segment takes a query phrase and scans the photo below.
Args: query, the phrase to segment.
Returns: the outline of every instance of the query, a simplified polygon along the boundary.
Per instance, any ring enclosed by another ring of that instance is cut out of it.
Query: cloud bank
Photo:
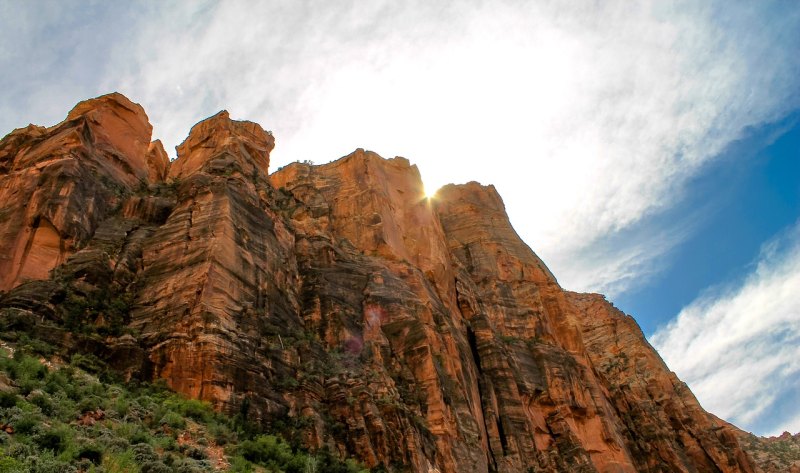
[[[651,340],[666,362],[690,387],[705,408],[741,427],[765,434],[777,435],[784,431],[800,432],[800,406],[796,403],[800,392],[800,278],[800,222],[783,235],[765,245],[751,274],[738,286],[715,290],[701,297],[683,309],[674,321],[656,332]]]
[[[275,167],[294,160],[330,161],[362,146],[386,156],[401,155],[418,164],[428,187],[473,180],[495,184],[505,199],[511,219],[522,237],[545,259],[566,288],[618,294],[646,281],[686,229],[643,232],[634,229],[679,200],[685,183],[749,127],[778,119],[798,106],[800,10],[790,2],[531,2],[317,1],[305,1],[141,3],[126,8],[89,3],[90,18],[81,18],[70,3],[5,7],[2,65],[10,71],[42,49],[48,51],[40,68],[16,75],[14,93],[0,99],[0,111],[23,120],[89,89],[97,94],[117,89],[144,105],[167,149],[181,142],[193,123],[226,107],[234,117],[255,120],[274,132],[278,142],[272,159]],[[86,47],[99,39],[100,48]],[[32,14],[45,9],[45,18]]]

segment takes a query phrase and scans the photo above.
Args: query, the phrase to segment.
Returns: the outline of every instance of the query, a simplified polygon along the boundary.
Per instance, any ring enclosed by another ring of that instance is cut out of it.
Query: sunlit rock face
[[[79,104],[64,123],[48,129],[33,126],[12,132],[0,144],[0,192],[5,199],[0,218],[4,293],[0,294],[0,323],[7,328],[37,328],[66,353],[89,350],[128,376],[163,380],[173,389],[254,421],[282,425],[285,435],[313,449],[326,447],[388,471],[438,472],[754,472],[753,464],[740,447],[733,428],[706,413],[645,340],[636,323],[599,296],[564,292],[543,262],[516,236],[496,189],[473,183],[443,187],[435,199],[425,199],[418,169],[403,158],[386,159],[363,149],[325,165],[295,163],[268,175],[268,162],[275,140],[257,124],[232,120],[224,111],[197,124],[177,150],[178,159],[170,164],[160,142],[150,142],[150,127],[142,109],[116,93]],[[101,310],[84,307],[77,316],[71,309],[75,296],[122,301]]]
[[[115,93],[78,103],[62,123],[49,128],[32,125],[15,130],[0,141],[0,290],[7,290],[29,279],[46,279],[49,272],[89,240],[99,224],[130,194],[142,186],[162,179],[168,162],[165,154],[158,154],[159,144],[152,147],[150,141],[152,128],[142,107]]]

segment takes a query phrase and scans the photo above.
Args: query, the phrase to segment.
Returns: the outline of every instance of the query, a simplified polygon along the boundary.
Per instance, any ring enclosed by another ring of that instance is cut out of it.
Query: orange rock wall
[[[159,172],[152,172],[147,160],[152,128],[143,109],[120,94],[111,94],[82,102],[71,111],[64,122],[49,128],[31,125],[15,130],[0,141],[0,290],[7,290],[26,280],[47,278],[49,272],[90,239],[99,223],[120,204],[124,196],[159,177]],[[168,164],[160,160],[162,168]]]
[[[59,126],[17,129],[0,142],[0,198],[7,202],[0,217],[0,321],[8,327],[40,324],[61,331],[71,321],[62,304],[68,294],[104,294],[130,304],[121,321],[127,330],[109,330],[109,314],[90,314],[88,330],[101,330],[105,338],[60,337],[64,351],[91,350],[128,375],[165,380],[174,389],[256,422],[280,423],[286,436],[313,449],[327,447],[389,471],[438,472],[754,472],[732,429],[703,410],[686,387],[666,367],[631,318],[616,310],[600,296],[564,292],[546,266],[514,232],[496,189],[475,183],[445,186],[432,201],[424,197],[418,169],[403,158],[386,159],[362,149],[320,167],[296,162],[268,176],[269,156],[275,140],[256,123],[233,121],[225,111],[196,124],[170,164],[159,141],[150,142],[151,128],[142,109],[117,93],[80,103]]]

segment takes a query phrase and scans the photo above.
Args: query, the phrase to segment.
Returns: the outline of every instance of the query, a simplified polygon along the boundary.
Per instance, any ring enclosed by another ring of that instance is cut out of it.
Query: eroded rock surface
[[[60,124],[47,128],[33,125],[15,130],[0,141],[0,282],[0,290],[7,290],[29,279],[46,279],[49,272],[90,239],[99,223],[115,209],[128,194],[159,179],[164,174],[154,170],[148,158],[152,128],[142,107],[115,93],[79,103]],[[163,169],[168,164],[162,160],[157,162]]]
[[[116,93],[79,104],[59,126],[17,129],[0,142],[0,195],[7,203],[0,214],[0,324],[5,332],[38,330],[65,353],[91,352],[128,376],[165,380],[171,388],[257,422],[280,423],[286,436],[312,449],[326,448],[356,456],[369,466],[397,472],[757,472],[732,427],[706,413],[645,340],[635,322],[599,296],[565,292],[541,260],[516,236],[495,188],[474,183],[445,186],[433,201],[424,197],[418,169],[403,158],[385,159],[364,149],[320,167],[296,162],[268,176],[269,157],[275,139],[255,123],[235,121],[224,111],[195,125],[170,164],[160,142],[150,142],[151,128],[141,108]]]

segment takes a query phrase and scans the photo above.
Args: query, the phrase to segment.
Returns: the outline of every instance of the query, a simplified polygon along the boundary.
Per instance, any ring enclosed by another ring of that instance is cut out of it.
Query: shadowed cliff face
[[[541,260],[516,236],[496,190],[475,183],[445,186],[432,201],[424,197],[418,169],[403,158],[385,159],[364,149],[320,167],[297,163],[267,175],[274,138],[255,123],[234,121],[224,111],[195,125],[170,164],[159,141],[150,143],[150,126],[141,108],[115,93],[79,104],[61,125],[16,130],[0,142],[0,193],[6,198],[0,218],[1,266],[0,323],[5,330],[38,330],[66,354],[89,350],[128,376],[165,380],[173,389],[254,421],[281,425],[286,435],[314,449],[326,447],[391,471],[438,472],[755,472],[733,429],[704,411],[686,387],[668,370],[632,320],[599,296],[565,292]]]

